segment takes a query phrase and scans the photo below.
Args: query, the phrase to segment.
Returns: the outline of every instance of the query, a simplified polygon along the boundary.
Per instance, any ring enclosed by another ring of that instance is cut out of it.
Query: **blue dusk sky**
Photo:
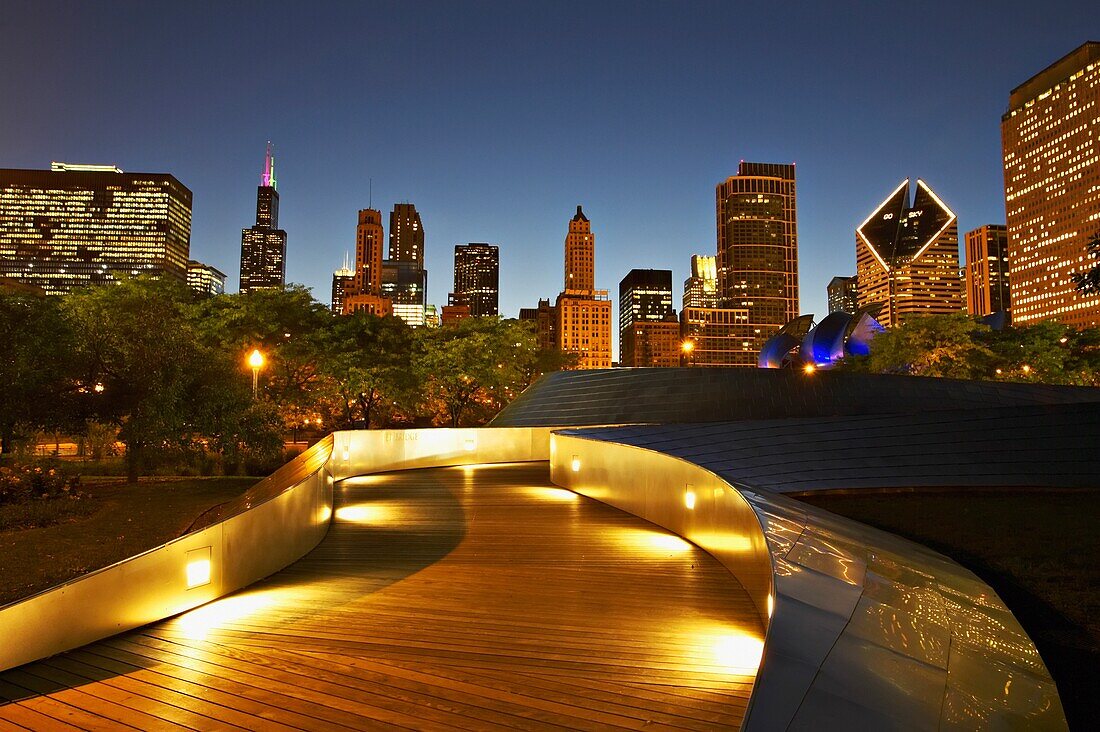
[[[1100,39],[1100,2],[1074,2],[577,2],[64,2],[5,0],[0,24],[0,167],[47,168],[51,160],[116,164],[125,170],[172,173],[194,192],[191,256],[224,270],[236,291],[241,227],[251,226],[265,142],[276,143],[282,226],[288,233],[287,279],[307,285],[327,303],[332,272],[353,247],[357,210],[368,205],[369,180],[373,179],[373,206],[387,214],[395,201],[415,202],[425,226],[430,303],[446,304],[454,244],[481,240],[500,245],[502,314],[509,316],[561,290],[563,239],[576,206],[582,203],[597,236],[597,286],[612,290],[631,267],[673,269],[676,306],[691,254],[715,252],[714,187],[744,160],[797,163],[801,311],[825,314],[825,285],[833,275],[854,273],[854,229],[903,177],[923,178],[959,216],[961,231],[1005,220],[999,125],[1011,89],[1088,39]]]

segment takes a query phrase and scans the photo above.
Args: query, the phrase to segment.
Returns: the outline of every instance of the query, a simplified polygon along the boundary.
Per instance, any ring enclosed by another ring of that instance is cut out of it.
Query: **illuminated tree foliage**
[[[0,294],[0,382],[7,388],[0,404],[0,439],[6,452],[16,438],[43,429],[113,433],[125,444],[128,474],[134,480],[167,454],[212,454],[226,473],[268,466],[282,455],[283,437],[307,425],[314,434],[341,428],[484,423],[542,373],[569,365],[575,357],[538,349],[530,324],[492,318],[470,318],[450,327],[413,329],[397,318],[359,314],[335,317],[300,286],[199,299],[180,283],[137,277],[109,285],[83,288],[58,298]],[[266,357],[254,399],[245,354],[258,348]]]
[[[879,334],[873,339],[869,356],[847,358],[841,366],[844,370],[981,380],[1026,381],[1059,384],[1100,386],[1100,331],[1094,329],[1078,331],[1050,321],[996,331],[974,319],[961,314],[920,317]]]

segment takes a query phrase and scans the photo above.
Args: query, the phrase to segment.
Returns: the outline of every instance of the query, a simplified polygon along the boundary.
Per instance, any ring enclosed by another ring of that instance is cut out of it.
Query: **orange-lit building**
[[[676,367],[681,365],[681,348],[680,323],[673,311],[664,320],[635,320],[620,334],[620,367]]]
[[[590,222],[578,204],[576,215],[570,220],[565,243],[564,289],[555,302],[556,334],[559,349],[579,355],[577,369],[609,368],[611,364],[612,338],[612,305],[606,290],[594,290],[594,261],[595,239]]]
[[[557,333],[560,350],[578,354],[577,369],[611,368],[612,336],[612,304],[605,289],[584,291],[567,291],[559,294],[555,307],[557,318]]]
[[[470,306],[465,304],[449,304],[441,308],[440,323],[443,326],[455,325],[461,320],[472,317]]]
[[[357,312],[365,312],[381,317],[393,314],[392,302],[387,298],[381,296],[369,294],[353,294],[345,296],[343,306],[343,314],[349,314]]]
[[[722,308],[747,312],[747,321],[737,327],[737,343],[748,342],[751,347],[730,354],[727,365],[756,367],[760,350],[765,342],[785,324],[799,314],[798,262],[795,169],[794,164],[753,163],[741,161],[737,174],[716,186],[717,266],[719,304]]]
[[[1009,263],[1007,252],[1007,228],[1002,225],[986,225],[966,233],[965,238],[966,260],[964,270],[967,308],[969,315],[984,316],[1000,311],[1010,312]]]
[[[1001,125],[1003,152],[1010,288],[1013,322],[1024,324],[1052,318],[1075,327],[1100,326],[1100,296],[1085,297],[1076,291],[1072,276],[1096,263],[1086,253],[1087,240],[1100,230],[1100,42],[1088,42],[1012,90]]]
[[[917,180],[916,192],[910,205],[909,182],[908,177],[872,212],[856,230],[856,252],[859,308],[881,305],[877,320],[886,327],[896,326],[915,316],[958,313],[964,310],[962,281],[959,275],[958,229],[956,216],[922,180]]]
[[[356,235],[356,260],[354,288],[357,294],[372,294],[377,295],[381,294],[384,234],[382,224],[381,211],[368,208],[359,211]]]

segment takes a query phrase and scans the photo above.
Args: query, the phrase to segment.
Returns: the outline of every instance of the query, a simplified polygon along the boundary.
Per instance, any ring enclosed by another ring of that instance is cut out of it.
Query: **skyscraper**
[[[359,211],[356,235],[355,284],[356,294],[380,295],[382,284],[382,270],[384,234],[380,211],[368,208]]]
[[[565,290],[559,294],[555,304],[555,312],[557,320],[556,334],[560,350],[577,354],[578,359],[577,369],[607,368],[611,367],[611,303],[608,299],[607,290],[594,290],[594,238],[589,221],[579,205],[575,216],[570,220],[565,241]]]
[[[1087,42],[1013,90],[1001,124],[1003,153],[1012,321],[1023,324],[1052,318],[1076,327],[1100,326],[1100,296],[1085,297],[1075,290],[1072,275],[1087,269],[1093,262],[1086,253],[1086,241],[1100,230],[1100,42]]]
[[[785,324],[799,314],[798,265],[795,169],[794,164],[753,163],[741,161],[737,174],[716,185],[717,265],[719,299],[722,308],[747,311],[747,320],[742,324],[732,322],[728,324],[736,333],[734,342],[744,344],[731,356],[729,365],[756,367],[760,350],[765,342]]]
[[[672,274],[671,270],[633,269],[619,282],[619,323],[620,365],[627,366],[643,365],[636,362],[634,346],[638,340],[635,336],[642,335],[634,325],[641,322],[661,322],[674,313],[672,306]],[[678,332],[675,341],[679,341]]]
[[[0,169],[0,275],[44,290],[50,294],[63,294],[75,287],[112,281],[114,275],[155,274],[186,282],[190,240],[192,193],[170,174],[126,173],[113,166],[82,165],[54,162],[49,170]]]
[[[205,296],[215,296],[224,294],[225,290],[226,275],[215,267],[193,260],[189,260],[187,268],[187,283],[190,289],[196,293]]]
[[[521,308],[518,319],[522,322],[532,322],[538,348],[547,350],[559,348],[557,333],[558,320],[555,306],[550,304],[550,299],[540,299],[536,308]]]
[[[414,262],[423,269],[424,259],[425,235],[420,216],[413,204],[409,203],[399,203],[394,205],[390,218],[389,249],[389,259],[393,261],[406,262]]]
[[[827,286],[827,292],[829,313],[843,312],[850,314],[854,314],[858,308],[858,278],[854,276],[838,276],[832,278]]]
[[[332,280],[331,293],[331,303],[330,308],[333,313],[338,315],[345,313],[345,304],[347,297],[355,291],[355,270],[350,268],[347,254],[345,254],[343,267],[334,271]]]
[[[338,281],[339,269],[333,276],[333,306],[335,312],[337,287],[341,287],[340,312],[346,314],[361,312],[384,316],[392,313],[392,302],[383,296],[383,250],[384,232],[381,222],[382,212],[371,208],[359,210],[355,246],[355,266],[348,281]],[[345,260],[345,270],[349,269]]]
[[[923,181],[918,179],[915,195],[910,206],[910,182],[907,177],[856,229],[856,249],[859,307],[882,305],[877,320],[886,327],[896,326],[917,315],[960,313],[963,309],[963,294],[959,271],[958,229],[956,216]]]
[[[468,305],[471,316],[498,316],[499,278],[499,250],[497,246],[484,243],[470,243],[465,245],[456,245],[454,253],[454,289],[450,305]]]
[[[1009,263],[1007,252],[1007,228],[1002,225],[986,225],[965,234],[966,257],[965,270],[966,304],[969,315],[984,316],[1000,311],[1010,312]]]
[[[682,307],[707,308],[716,308],[719,304],[717,288],[717,275],[716,256],[692,255],[691,260],[691,276],[685,279],[682,302]]]
[[[591,231],[591,224],[578,204],[576,215],[570,220],[565,243],[565,269],[563,290],[567,292],[572,291],[591,292],[594,288],[594,236]]]
[[[287,241],[287,233],[279,228],[279,201],[273,148],[270,141],[267,146],[264,166],[257,192],[256,221],[253,227],[242,230],[240,273],[240,291],[243,295],[253,290],[283,287],[285,283],[285,260]]]

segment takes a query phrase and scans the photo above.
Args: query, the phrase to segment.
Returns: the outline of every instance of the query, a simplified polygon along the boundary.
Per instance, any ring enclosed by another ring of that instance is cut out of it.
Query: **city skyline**
[[[291,234],[286,275],[327,301],[331,275],[355,241],[345,222],[358,210],[378,201],[413,201],[424,216],[428,271],[447,273],[454,244],[489,240],[501,245],[501,313],[511,317],[530,304],[529,292],[556,292],[561,216],[579,203],[599,221],[605,255],[596,271],[596,287],[610,289],[631,268],[672,268],[675,282],[686,278],[691,254],[713,253],[712,185],[734,173],[740,158],[798,164],[801,312],[826,313],[825,284],[834,275],[855,273],[849,234],[866,213],[866,203],[911,170],[919,170],[958,211],[961,231],[1004,220],[999,124],[1011,90],[1086,40],[1071,4],[1054,8],[1025,32],[1012,25],[1013,10],[939,9],[953,21],[930,45],[925,34],[896,29],[898,7],[785,9],[771,17],[704,4],[691,18],[657,8],[643,8],[624,26],[612,7],[499,8],[494,13],[442,8],[413,24],[404,8],[382,15],[379,43],[358,59],[348,57],[353,41],[332,29],[355,27],[359,11],[327,9],[309,17],[288,5],[263,22],[270,33],[240,33],[251,16],[242,9],[217,10],[211,18],[179,8],[70,8],[74,22],[59,24],[57,4],[17,9],[2,28],[4,59],[33,56],[27,43],[47,32],[64,48],[39,72],[40,90],[12,77],[1,82],[4,93],[26,101],[0,126],[0,158],[5,166],[42,168],[52,159],[114,164],[124,169],[170,172],[196,193],[191,257],[235,274],[241,220],[253,207],[256,148],[270,138],[280,146],[282,225]],[[767,38],[782,33],[805,47],[801,60],[783,60],[783,69],[796,72],[784,86],[754,81],[754,71],[765,67]],[[449,39],[498,37],[521,25],[531,31],[522,50],[539,72],[511,69],[503,60],[521,52],[513,43],[471,54]],[[188,58],[164,85],[152,89],[131,62],[163,46],[167,58]],[[70,62],[124,21],[133,29],[112,48],[101,49],[94,85]],[[429,59],[404,61],[384,28],[411,27],[422,42],[439,41]],[[372,119],[357,116],[362,103],[334,92],[342,80],[369,80]],[[117,111],[166,103],[170,119],[155,126]],[[451,283],[446,276],[431,278],[428,303],[444,304]],[[708,64],[727,55],[732,73],[716,87],[709,80]],[[566,97],[588,106],[592,114],[574,116],[554,109]],[[759,38],[728,39],[732,21],[757,27]],[[309,50],[318,34],[336,34],[325,55]],[[892,28],[889,49],[875,41],[875,27]],[[249,57],[273,66],[256,82]],[[273,36],[284,53],[256,54]],[[759,98],[751,113],[738,111],[745,96]],[[568,21],[575,29],[566,40],[553,31]],[[871,32],[852,33],[845,27],[857,19]],[[272,116],[260,97],[279,103],[280,115]],[[593,46],[574,61],[564,50]],[[656,54],[647,41],[661,27]],[[898,86],[896,77],[927,79]],[[974,40],[974,26],[991,32]],[[60,113],[79,104],[82,115]],[[207,107],[193,110],[199,93]],[[337,82],[319,82],[330,71]]]

